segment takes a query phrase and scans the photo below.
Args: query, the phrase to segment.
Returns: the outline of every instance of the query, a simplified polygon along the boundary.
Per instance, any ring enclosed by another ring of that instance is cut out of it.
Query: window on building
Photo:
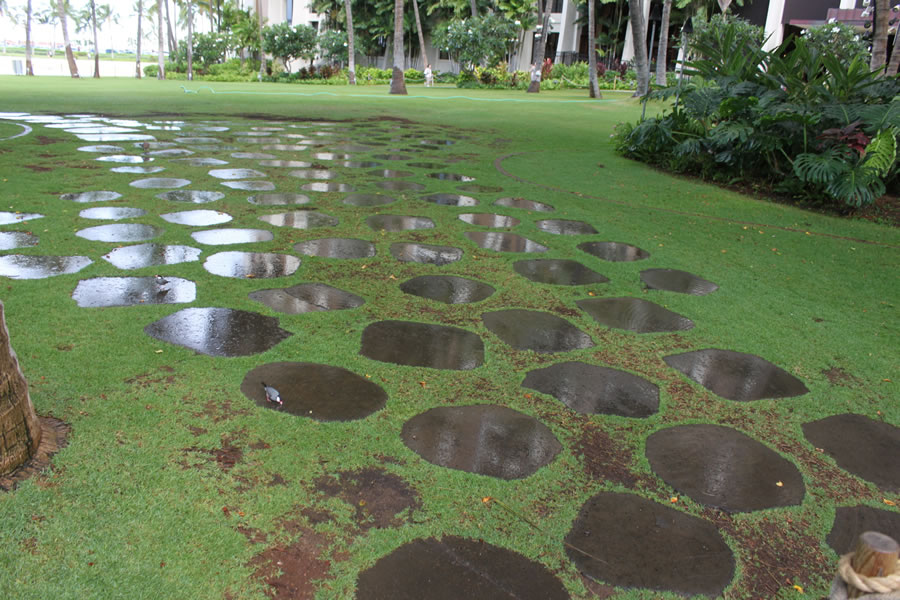
[[[286,21],[291,25],[293,21],[293,0],[285,0],[286,3],[285,6]]]
[[[309,24],[310,28],[311,27],[318,32],[319,26],[319,22],[317,21],[311,21]]]
[[[445,50],[439,50],[439,60],[450,60],[450,55],[448,54],[450,53]]]
[[[563,0],[553,0],[552,5],[551,12],[554,13],[559,13],[563,12]]]

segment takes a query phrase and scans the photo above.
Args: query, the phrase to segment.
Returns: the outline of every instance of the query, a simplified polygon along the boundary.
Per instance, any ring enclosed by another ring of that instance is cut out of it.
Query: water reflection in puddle
[[[101,220],[118,220],[139,217],[145,215],[147,211],[138,208],[118,207],[96,207],[80,211],[79,215],[81,218]]]
[[[589,224],[581,221],[571,220],[543,220],[535,222],[535,226],[540,230],[548,233],[560,235],[579,235],[594,234],[598,233],[596,229]]]
[[[122,166],[120,167],[115,167],[110,169],[110,171],[115,173],[136,174],[152,174],[164,171],[166,168],[159,166],[154,166],[150,167],[146,166]]]
[[[538,252],[546,252],[548,248],[538,243],[523,237],[516,234],[496,232],[465,232],[464,235],[481,248],[501,252],[525,252],[529,253]]]
[[[437,172],[427,174],[427,177],[436,179],[441,180],[449,181],[466,182],[474,181],[476,178],[455,173]]]
[[[295,160],[260,160],[258,164],[261,166],[283,168],[293,168],[298,169],[311,167],[312,163],[311,162]]]
[[[577,246],[578,249],[601,259],[613,262],[625,262],[641,260],[648,258],[651,255],[646,251],[638,247],[623,243],[613,242],[585,242]]]
[[[264,206],[299,205],[310,203],[310,198],[304,194],[282,193],[273,193],[271,194],[260,194],[249,197],[248,201],[252,204]]]
[[[245,181],[224,181],[220,184],[236,190],[251,191],[271,191],[275,189],[275,185],[271,182],[267,181],[253,180],[249,180]]]
[[[364,305],[364,299],[348,292],[320,283],[297,284],[293,287],[255,291],[249,294],[250,299],[263,303],[275,311],[287,314],[301,314],[311,312],[352,309]]]
[[[424,191],[427,187],[418,183],[406,181],[397,181],[392,180],[388,181],[380,181],[375,183],[376,186],[387,191]]]
[[[187,158],[174,159],[170,162],[177,164],[183,164],[194,167],[215,166],[226,165],[229,161],[208,157],[191,157]]]
[[[594,271],[575,261],[564,259],[535,259],[518,261],[513,265],[516,272],[534,282],[558,285],[568,285],[572,286],[605,283],[609,282],[608,278]]]
[[[212,202],[220,200],[225,197],[224,193],[216,191],[177,190],[158,194],[156,197],[165,200],[176,202],[200,204]]]
[[[473,193],[498,193],[502,191],[501,187],[497,186],[478,184],[464,184],[456,187],[457,190]]]
[[[598,322],[612,328],[623,329],[640,333],[667,332],[689,330],[693,328],[694,324],[691,320],[651,302],[638,298],[620,297],[618,298],[591,298],[577,301],[576,304]]]
[[[213,169],[208,172],[209,175],[216,178],[229,180],[246,179],[266,176],[266,174],[254,169],[238,168],[232,168],[230,169]]]
[[[476,206],[479,202],[474,198],[462,195],[443,193],[436,193],[421,197],[422,199],[436,204],[448,206]]]
[[[204,263],[204,269],[215,275],[234,278],[276,278],[292,275],[299,267],[301,262],[299,258],[290,255],[269,253],[256,253],[231,251],[218,253],[208,257]]]
[[[692,295],[707,295],[717,290],[718,286],[714,283],[687,272],[673,269],[649,269],[640,272],[640,277],[649,289],[656,289]]]
[[[487,213],[465,213],[458,216],[459,219],[466,223],[473,225],[492,228],[499,228],[514,227],[520,224],[520,220],[510,216]]]
[[[382,163],[375,161],[339,161],[335,164],[350,168],[369,168],[381,166]]]
[[[43,218],[44,215],[33,213],[24,213],[0,211],[0,225],[14,224],[23,223],[32,220]]]
[[[105,153],[107,154],[120,152],[124,152],[126,150],[122,147],[113,145],[90,145],[77,148],[78,151],[96,153]]]
[[[163,245],[151,243],[116,248],[102,257],[119,269],[130,270],[153,266],[159,266],[198,261],[202,250],[193,247],[180,245]]]
[[[413,278],[401,284],[400,289],[405,293],[449,304],[473,303],[481,301],[491,296],[496,291],[492,286],[475,280],[454,276],[426,275]]]
[[[402,321],[381,321],[369,325],[363,330],[360,354],[374,360],[407,366],[429,367],[438,369],[469,370],[481,366],[484,361],[484,347],[481,338],[474,333],[458,328],[432,324]]]
[[[154,226],[141,224],[112,224],[108,225],[101,225],[80,230],[75,233],[76,236],[92,241],[107,242],[128,242],[145,241],[157,237],[163,233],[162,229]]]
[[[555,210],[551,205],[516,197],[508,197],[496,200],[493,204],[497,206],[509,207],[522,209],[527,211],[546,212],[551,212]]]
[[[367,174],[372,176],[388,178],[399,178],[408,177],[414,175],[414,173],[410,171],[387,169],[377,170],[369,171]]]
[[[412,262],[437,265],[435,266],[442,266],[460,260],[463,254],[462,250],[458,248],[446,246],[411,243],[393,243],[390,248],[390,252],[393,257],[402,262]]]
[[[0,257],[0,276],[8,277],[14,279],[40,279],[59,275],[75,273],[93,263],[90,258],[83,256],[48,256],[26,255],[5,255]]]
[[[418,216],[394,215],[372,215],[366,219],[366,224],[371,228],[377,231],[384,231],[391,232],[422,229],[430,229],[435,227],[434,223],[430,218]]]
[[[271,154],[266,153],[252,152],[233,152],[230,156],[234,158],[241,159],[250,159],[267,160],[276,159],[276,156]],[[276,164],[271,166],[277,166]]]
[[[366,207],[385,205],[395,202],[396,198],[380,194],[351,194],[344,198],[343,203],[348,205]]]
[[[144,327],[145,333],[159,340],[188,348],[201,353],[213,356],[232,357],[252,355],[265,352],[293,334],[278,327],[278,319],[250,312],[223,308],[186,308]]]
[[[588,335],[561,317],[546,312],[517,309],[505,310],[483,313],[482,320],[486,327],[507,344],[518,350],[530,350],[540,353],[568,352],[573,350],[593,347],[594,343]]]
[[[293,177],[304,179],[313,179],[324,180],[333,179],[339,175],[338,172],[324,169],[300,169],[298,170],[290,171],[288,174]]]
[[[72,295],[79,307],[100,307],[131,306],[143,304],[172,304],[193,302],[196,297],[196,285],[192,281],[168,276],[165,284],[160,284],[154,276],[148,277],[99,277],[80,281]]]
[[[190,181],[186,179],[172,178],[147,178],[134,181],[132,181],[129,185],[136,188],[145,189],[170,189],[183,187],[190,184]]]
[[[232,217],[226,213],[210,210],[193,210],[168,213],[159,216],[164,220],[174,224],[190,226],[211,226],[228,222],[232,220]]]
[[[363,240],[348,238],[323,238],[302,242],[294,245],[294,250],[301,254],[329,258],[348,259],[363,258],[375,256],[376,250],[374,243]]]
[[[170,148],[166,149],[156,150],[149,152],[150,155],[163,158],[169,158],[183,156],[189,156],[194,154],[194,151],[185,149],[175,148]]]
[[[10,232],[0,232],[0,250],[8,250],[25,247],[29,247],[37,245],[39,241],[39,237],[27,232],[12,231]]]
[[[80,203],[99,202],[103,202],[115,200],[121,197],[122,194],[111,191],[86,191],[88,192],[72,193],[67,193],[60,196],[60,200],[72,201]]]
[[[142,163],[151,162],[155,160],[153,157],[146,156],[128,155],[113,154],[99,157],[93,160],[101,162],[128,163]]]
[[[351,185],[343,183],[327,182],[313,182],[302,185],[301,189],[305,191],[324,192],[351,192],[355,190]]]
[[[221,245],[242,244],[271,241],[274,237],[273,233],[267,230],[258,229],[222,228],[195,232],[191,233],[191,237],[201,244],[210,245]]]
[[[278,227],[288,227],[296,229],[308,229],[320,227],[330,227],[337,226],[339,222],[337,218],[326,214],[314,211],[301,211],[259,216],[259,220]]]

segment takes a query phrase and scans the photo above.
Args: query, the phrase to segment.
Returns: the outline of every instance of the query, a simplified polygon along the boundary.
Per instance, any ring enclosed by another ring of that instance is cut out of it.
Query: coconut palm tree
[[[536,10],[541,33],[536,47],[534,50],[534,68],[538,69],[536,80],[532,79],[526,93],[539,93],[540,87],[541,70],[546,49],[546,42],[549,32],[549,14],[547,11],[547,0],[542,3],[541,0],[536,0]]]
[[[26,76],[34,76],[32,61],[33,55],[33,48],[31,38],[31,26],[33,13],[32,8],[32,0],[27,0],[26,9],[26,45],[25,49],[26,55]]]
[[[355,40],[352,16],[351,0],[344,0],[344,4],[346,16],[346,24],[348,47],[348,82],[351,86],[356,84],[355,73]]]
[[[634,42],[634,60],[637,79],[637,87],[634,96],[639,97],[645,96],[649,91],[649,65],[646,41],[646,26],[643,16],[643,5],[642,0],[628,0],[629,12],[629,17],[632,28],[632,34]]]
[[[887,58],[888,24],[891,14],[889,0],[874,0],[875,9],[874,13],[872,41],[872,50],[870,67],[873,71],[882,69],[886,66]]]
[[[55,0],[56,9],[63,35],[66,55],[71,77],[75,78],[79,78],[78,68],[74,56],[70,40],[67,23],[67,14],[69,9],[68,0]]]
[[[191,0],[186,0],[187,18],[187,39],[186,43],[187,55],[187,76],[188,80],[193,80],[193,50],[192,46],[193,42],[193,6]]]
[[[394,6],[393,59],[393,69],[390,90],[390,94],[394,94],[407,95],[404,74],[404,41],[403,20],[404,0],[395,0]]]
[[[427,55],[421,23],[418,7],[418,0],[413,0],[413,4],[415,20],[421,56],[423,63],[423,69],[426,65],[430,64]]]
[[[596,34],[595,13],[595,0],[588,0],[588,54],[589,76],[589,96],[592,98],[601,98],[597,74]]]
[[[142,77],[141,66],[141,53],[142,31],[142,24],[144,16],[143,9],[143,0],[137,0],[136,10],[137,8],[137,27],[136,50],[136,65],[135,78],[139,79]]]
[[[659,86],[666,86],[666,75],[668,48],[668,33],[673,0],[664,0],[660,29],[660,36],[657,57],[656,82]]]
[[[164,60],[164,42],[163,17],[162,4],[163,0],[157,0],[157,19],[158,25],[157,29],[158,45],[158,66],[157,79],[161,80],[165,79]]]
[[[258,22],[258,36],[260,52],[260,69],[258,77],[261,80],[266,73],[266,58],[263,43],[262,28],[263,30],[263,22],[261,0],[256,0],[255,4],[256,6],[256,11]]]

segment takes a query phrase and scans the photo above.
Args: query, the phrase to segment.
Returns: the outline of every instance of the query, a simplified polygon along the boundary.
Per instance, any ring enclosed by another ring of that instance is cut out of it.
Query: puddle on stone
[[[387,181],[380,181],[375,183],[375,186],[388,191],[402,192],[403,191],[424,191],[427,187],[416,182],[395,180],[389,180]]]
[[[179,137],[174,140],[176,142],[190,145],[195,144],[217,144],[222,143],[220,139],[212,137]]]
[[[189,180],[176,178],[148,178],[132,181],[129,185],[136,188],[145,189],[170,189],[183,187],[191,183]]]
[[[430,218],[417,216],[395,215],[372,215],[366,219],[366,224],[371,228],[377,231],[382,231],[393,232],[409,230],[426,229],[434,228],[435,224]]]
[[[99,277],[80,281],[72,295],[79,307],[107,307],[130,306],[145,304],[172,304],[193,302],[196,297],[196,286],[194,282],[176,277],[166,277],[167,283],[160,285],[154,276],[148,277]]]
[[[27,232],[12,231],[10,232],[0,232],[0,250],[10,250],[18,248],[29,247],[37,245],[39,241],[39,237]]]
[[[312,163],[306,161],[292,160],[260,160],[258,164],[265,167],[287,168],[302,169],[311,167]]]
[[[641,377],[620,370],[573,361],[558,364],[528,372],[521,386],[553,396],[571,409],[582,414],[609,414],[633,418],[646,418],[658,412],[659,404],[659,387]]]
[[[595,234],[599,232],[591,225],[585,222],[573,220],[541,220],[534,223],[539,230],[549,233],[560,235],[580,235]]]
[[[311,154],[312,158],[320,160],[348,160],[352,158],[351,155],[343,153],[320,152],[316,152]]]
[[[113,126],[97,125],[79,124],[79,126],[70,126],[65,128],[66,133],[79,134],[117,134],[136,133],[137,129],[123,127]]]
[[[473,303],[481,301],[489,297],[495,292],[495,288],[480,281],[454,276],[426,275],[413,278],[400,285],[400,289],[405,293],[449,304]]]
[[[361,573],[357,581],[357,600],[418,600],[426,596],[444,600],[464,598],[479,599],[515,598],[521,600],[564,600],[569,598],[568,592],[545,566],[510,550],[491,545],[480,540],[470,540],[445,534],[440,540],[433,538],[415,540],[401,546]]]
[[[165,170],[165,168],[160,166],[154,166],[150,167],[144,166],[123,166],[121,167],[115,167],[110,169],[110,172],[132,174],[152,174],[161,172]]]
[[[236,190],[251,191],[271,191],[275,189],[275,185],[271,182],[267,181],[253,180],[248,180],[244,181],[224,181],[220,184]]]
[[[377,154],[372,157],[380,160],[397,161],[404,161],[408,160],[412,158],[410,155],[402,154]]]
[[[300,169],[298,170],[290,171],[287,175],[294,177],[304,179],[308,179],[327,180],[336,178],[339,174],[339,172],[325,169]]]
[[[497,186],[478,184],[464,184],[456,187],[457,190],[473,193],[498,193],[502,191],[501,187]]]
[[[155,197],[162,199],[175,202],[202,204],[217,201],[225,197],[225,193],[215,191],[177,190],[159,194]]]
[[[274,238],[274,234],[268,230],[239,228],[221,228],[195,232],[191,233],[191,237],[201,244],[210,245],[224,245],[253,243],[270,241]]]
[[[776,507],[797,505],[802,502],[805,492],[805,485],[797,467],[778,453],[752,438],[730,427],[708,424],[670,426],[647,437],[645,453],[652,470],[668,484],[698,503],[730,512],[747,512]]]
[[[113,145],[90,145],[86,146],[82,146],[76,149],[79,151],[97,153],[112,153],[123,152],[126,150],[122,147]]]
[[[81,140],[94,143],[111,142],[136,141],[153,141],[156,139],[153,135],[130,133],[110,133],[106,134],[86,133],[75,135]]]
[[[517,234],[496,232],[465,232],[464,235],[479,247],[484,249],[501,252],[517,252],[534,253],[548,251],[547,247]]]
[[[263,303],[275,311],[287,314],[301,314],[311,312],[352,309],[361,306],[365,303],[364,299],[358,296],[322,283],[308,283],[285,288],[271,289],[255,291],[249,294],[250,299]]]
[[[139,208],[117,207],[96,207],[80,211],[79,216],[86,219],[107,220],[117,220],[135,218],[145,215],[147,211]]]
[[[86,192],[61,194],[60,198],[61,200],[72,201],[80,203],[101,202],[111,201],[120,198],[122,194],[111,191],[90,191]]]
[[[550,205],[517,197],[509,197],[496,200],[493,205],[506,207],[519,208],[527,211],[546,212],[552,212],[556,209]]]
[[[515,218],[504,215],[488,213],[463,213],[457,217],[464,222],[473,225],[492,228],[499,228],[514,227],[520,224],[520,220]]]
[[[170,149],[178,145],[173,142],[149,141],[147,142],[138,142],[132,145],[133,147],[143,149],[153,150]],[[157,151],[150,154],[158,155]],[[194,152],[187,151],[190,155]]]
[[[443,163],[431,162],[412,162],[407,164],[412,167],[426,169],[441,169],[446,167],[447,165]]]
[[[216,166],[224,165],[228,164],[228,161],[209,157],[191,157],[187,158],[174,159],[170,162],[178,164],[182,164],[195,167]]]
[[[84,256],[49,256],[27,255],[5,255],[0,257],[0,276],[8,277],[14,279],[40,279],[59,275],[75,273],[92,264],[92,260]]]
[[[309,203],[311,199],[307,196],[302,194],[286,193],[273,193],[269,194],[260,194],[249,197],[248,201],[252,204],[263,206],[301,205]]]
[[[163,158],[181,157],[193,155],[195,152],[191,150],[176,148],[168,148],[166,149],[156,150],[149,152],[150,155]]]
[[[526,478],[551,462],[563,448],[551,431],[537,419],[506,407],[494,405],[472,405],[470,406],[436,407],[412,418],[403,425],[401,436],[407,446],[430,463],[444,467],[507,480]]]
[[[350,421],[364,418],[383,408],[388,400],[387,393],[379,386],[371,381],[344,368],[321,364],[294,362],[276,362],[259,366],[247,373],[241,385],[241,392],[259,406],[319,421]],[[266,399],[264,384],[273,387],[278,391],[283,404],[279,406]]]
[[[880,422],[858,414],[843,414],[829,417],[802,425],[804,436],[814,446],[822,449],[843,469],[878,486],[882,491],[894,493],[900,492],[900,463],[888,457],[900,457],[900,428],[885,422]]]
[[[604,260],[614,262],[627,262],[641,260],[648,258],[651,255],[646,251],[638,247],[623,243],[613,242],[585,242],[577,246],[578,249]]]
[[[201,227],[217,225],[231,221],[232,217],[226,213],[210,210],[191,210],[159,215],[162,219],[170,223],[188,226]]]
[[[251,312],[224,308],[186,308],[144,327],[145,333],[161,341],[185,347],[200,353],[215,356],[229,357],[246,356],[265,352],[293,334],[278,327],[278,319]]]
[[[456,142],[452,140],[442,139],[437,140],[433,139],[427,139],[421,140],[419,142],[420,145],[433,145],[442,146],[451,145]]]
[[[402,262],[412,262],[430,264],[441,266],[460,260],[463,254],[461,249],[453,247],[445,246],[398,242],[391,245],[390,252],[393,257]]]
[[[718,289],[718,285],[687,272],[673,269],[649,269],[640,272],[640,277],[649,289],[656,289],[699,296],[710,294]]]
[[[480,337],[474,333],[458,328],[432,324],[404,321],[380,321],[367,326],[362,335],[360,354],[374,360],[407,366],[426,367],[438,369],[463,370],[475,369],[484,363],[484,346]]]
[[[275,143],[273,144],[267,144],[262,146],[263,150],[271,151],[294,152],[301,152],[307,150],[310,146],[307,144],[287,144]],[[247,140],[257,142],[267,141],[271,140]]]
[[[246,137],[272,137],[272,133],[265,131],[236,131],[232,134],[235,136]]]
[[[209,175],[218,179],[233,180],[246,179],[260,177],[266,177],[266,174],[253,169],[239,168],[232,168],[228,169],[213,169],[208,172]]]
[[[678,370],[716,395],[735,401],[750,401],[769,398],[782,398],[798,396],[808,393],[806,386],[798,379],[786,371],[758,356],[726,350],[705,349],[697,351],[667,356],[663,359],[669,366]]]
[[[240,159],[263,160],[271,160],[276,159],[276,156],[271,154],[266,153],[252,152],[233,152],[230,156],[234,158]],[[277,165],[270,165],[273,166],[279,166]]]
[[[310,182],[312,183],[307,183],[301,186],[301,189],[305,191],[324,192],[353,192],[354,188],[350,184],[331,182]]]
[[[201,253],[201,249],[180,245],[163,245],[152,243],[117,248],[102,257],[113,265],[120,269],[130,270],[153,266],[160,266],[197,261]]]
[[[579,570],[590,578],[613,586],[668,591],[687,596],[702,595],[719,598],[734,576],[735,564],[733,554],[714,524],[662,504],[627,493],[601,492],[588,500],[581,509],[565,539],[565,552]]]
[[[375,161],[339,161],[335,163],[339,166],[342,166],[350,168],[371,168],[381,166],[382,163]]]
[[[21,213],[0,211],[0,225],[15,224],[23,223],[29,221],[42,218],[44,217],[44,215],[33,213]]]
[[[142,224],[110,224],[92,227],[80,230],[75,233],[76,236],[92,241],[105,242],[132,242],[145,241],[157,237],[163,233],[163,229],[154,226]]]
[[[538,353],[549,353],[564,352],[593,347],[594,344],[590,336],[560,317],[546,312],[518,309],[510,309],[485,313],[481,315],[484,325],[505,343],[518,350],[531,350]]]
[[[131,164],[151,162],[155,160],[153,157],[132,155],[123,155],[116,154],[112,155],[108,155],[99,157],[93,160],[101,162],[127,163]]]
[[[462,182],[470,182],[475,180],[475,178],[455,173],[440,172],[428,173],[427,177],[440,180]]]
[[[474,198],[457,194],[441,193],[427,195],[422,197],[423,200],[440,205],[449,206],[474,206],[478,205],[478,201]]]
[[[858,536],[867,531],[876,531],[889,536],[895,540],[900,540],[900,513],[883,510],[863,505],[838,507],[832,528],[826,538],[826,543],[839,555],[854,551]]]
[[[389,204],[395,202],[397,198],[395,198],[381,194],[349,194],[342,202],[349,205],[365,207],[378,206]]]
[[[299,268],[301,262],[299,258],[290,255],[270,253],[259,253],[231,251],[222,252],[209,256],[204,263],[204,269],[215,275],[233,278],[254,278],[258,279],[283,277],[291,275]]]
[[[586,312],[598,322],[608,327],[627,330],[639,333],[652,333],[691,330],[694,326],[693,321],[654,303],[642,299],[629,297],[620,297],[616,298],[590,298],[576,301],[577,306]]]
[[[414,173],[410,171],[389,169],[383,169],[377,170],[370,171],[366,174],[377,177],[392,178],[401,178],[408,177],[414,175]]]
[[[323,227],[333,227],[338,225],[339,221],[336,217],[315,211],[301,211],[283,213],[259,216],[259,220],[278,227],[289,227],[295,229],[309,229]]]
[[[517,261],[513,266],[514,270],[521,275],[534,282],[556,285],[567,285],[572,286],[605,283],[609,282],[608,278],[584,266],[576,261],[565,259],[532,259]]]
[[[294,245],[294,251],[304,255],[329,258],[348,259],[365,258],[375,256],[376,249],[374,244],[365,240],[346,238],[323,238],[302,242]]]

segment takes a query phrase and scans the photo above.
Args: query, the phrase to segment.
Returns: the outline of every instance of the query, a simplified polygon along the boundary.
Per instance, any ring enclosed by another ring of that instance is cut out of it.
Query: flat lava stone
[[[513,268],[517,273],[534,282],[558,285],[567,285],[572,286],[605,283],[609,282],[608,278],[588,268],[574,260],[562,259],[531,259],[529,260],[521,260],[514,263]]]
[[[590,336],[560,317],[545,312],[520,309],[507,309],[482,314],[482,320],[487,328],[509,345],[518,350],[530,350],[540,353],[565,352],[595,346]]]
[[[881,489],[888,492],[900,492],[900,463],[897,459],[900,455],[900,428],[890,424],[876,421],[862,415],[854,414],[844,414],[829,417],[802,425],[803,432],[808,441],[816,447],[821,448],[842,468],[857,476],[873,483]]]
[[[506,598],[520,600],[565,600],[570,596],[561,583],[546,567],[515,552],[483,542],[454,536],[445,536],[440,540],[433,538],[415,540],[407,543],[380,559],[371,567],[360,574],[357,583],[357,600],[418,600],[425,598],[432,600],[457,600],[464,598],[481,600]]]
[[[293,334],[278,327],[278,319],[251,312],[224,308],[206,308],[197,307],[183,309],[146,326],[143,330],[150,336],[165,342],[182,346],[210,356],[236,357],[260,353],[270,349]]]
[[[628,330],[638,333],[656,333],[689,330],[694,327],[693,321],[654,303],[639,298],[625,297],[617,298],[590,298],[576,301],[577,306],[585,311],[598,322],[612,328]]]
[[[699,296],[710,294],[718,289],[718,285],[688,272],[671,269],[648,269],[640,272],[640,278],[649,289],[656,289]]]
[[[568,407],[581,414],[610,414],[627,417],[647,417],[657,412],[659,405],[659,388],[654,384],[638,376],[622,371],[575,361],[556,364],[548,367],[530,371],[521,386],[553,396]]]
[[[424,323],[391,320],[372,323],[363,331],[360,354],[374,360],[402,365],[458,370],[469,370],[481,366],[484,361],[484,347],[481,338],[474,333],[458,328]]]
[[[652,470],[670,485],[699,503],[729,512],[746,512],[774,507],[800,504],[805,494],[805,487],[801,474],[794,464],[754,439],[729,427],[707,424],[694,424],[670,427],[651,434],[647,439],[645,452]]]
[[[552,461],[562,448],[555,436],[544,424],[532,417],[505,407],[494,405],[436,407],[412,418],[404,424],[401,436],[407,446],[430,463],[449,468],[509,480],[527,477]]]
[[[284,288],[258,290],[250,293],[249,298],[267,305],[274,310],[287,314],[298,314],[323,311],[352,309],[361,306],[365,303],[364,299],[353,294],[322,283],[307,283]]]
[[[341,367],[321,364],[298,362],[276,362],[265,364],[255,368],[246,374],[241,386],[241,392],[259,406],[321,421],[347,421],[361,419],[383,408],[388,398],[387,394],[381,387],[361,376]],[[262,382],[278,390],[284,405],[279,406],[267,400]]]
[[[697,351],[667,356],[663,359],[669,366],[680,371],[691,379],[717,395],[733,401],[750,401],[769,398],[781,398],[798,396],[808,393],[806,386],[798,379],[786,371],[755,355],[719,349],[705,349]]]
[[[735,567],[733,553],[713,524],[670,507],[627,493],[601,492],[588,500],[582,508],[565,540],[567,554],[581,572],[593,579],[617,586],[667,591],[685,595],[702,595],[718,597],[733,578]]]
[[[866,531],[876,531],[889,536],[895,540],[900,540],[900,513],[862,505],[850,507],[838,507],[832,528],[826,538],[826,543],[839,555],[854,551],[858,536]]]
[[[456,276],[424,275],[408,280],[400,285],[400,289],[405,293],[449,304],[457,304],[478,302],[490,297],[495,291],[494,287],[479,281]]]

